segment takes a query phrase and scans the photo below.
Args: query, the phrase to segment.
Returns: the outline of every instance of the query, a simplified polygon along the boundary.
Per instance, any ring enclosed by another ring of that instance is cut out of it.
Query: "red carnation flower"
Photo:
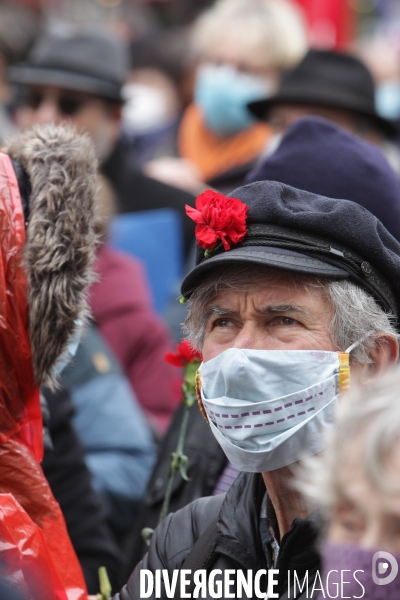
[[[177,353],[169,352],[165,354],[165,361],[174,366],[180,367],[184,367],[185,365],[195,361],[201,362],[202,358],[201,354],[193,348],[187,340],[183,340],[182,344],[176,345]]]
[[[241,200],[234,198],[230,198],[212,190],[207,190],[199,195],[196,200],[196,209],[186,205],[186,213],[196,224],[195,233],[199,246],[207,250],[214,249],[220,239],[225,250],[229,250],[232,244],[236,244],[242,241],[245,236],[247,231],[246,222],[248,207]]]

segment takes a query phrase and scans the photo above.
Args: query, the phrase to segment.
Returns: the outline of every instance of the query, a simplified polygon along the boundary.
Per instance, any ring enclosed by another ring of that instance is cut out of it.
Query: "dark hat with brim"
[[[32,49],[26,62],[14,65],[8,69],[8,80],[14,84],[54,86],[64,89],[89,93],[108,99],[123,102],[121,91],[127,77],[129,64],[127,49],[123,42],[105,32],[98,32],[79,30],[68,35],[47,35],[40,39]]]
[[[225,251],[220,243],[209,256],[201,247],[197,247],[196,266],[184,279],[181,288],[182,296],[189,298],[195,289],[217,268],[222,269],[230,265],[260,265],[277,270],[328,279],[349,279],[368,291],[387,312],[398,315],[400,303],[400,245],[374,216],[364,208],[351,201],[333,199],[313,194],[271,181],[252,183],[237,189],[228,196],[238,199],[248,206],[247,223],[247,233],[242,241]]]
[[[272,107],[284,104],[288,105],[292,104],[336,108],[352,112],[368,118],[375,123],[376,127],[389,137],[396,135],[398,130],[394,122],[380,116],[377,112],[375,105],[375,87],[371,74],[365,65],[356,58],[347,54],[337,52],[317,50],[310,50],[302,61],[282,79],[281,85],[277,93],[273,96],[249,103],[248,108],[252,114],[260,120],[268,120],[268,114]]]
[[[349,278],[348,272],[338,266],[331,265],[322,261],[314,256],[310,256],[283,248],[278,248],[270,246],[245,246],[243,247],[237,247],[227,252],[223,252],[209,258],[198,265],[192,273],[187,276],[182,286],[194,288],[213,270],[216,264],[223,266],[249,264],[262,265],[281,270],[319,277],[328,277],[342,279]]]
[[[53,86],[64,89],[88,93],[119,102],[123,101],[121,93],[121,84],[109,82],[93,77],[66,72],[53,69],[38,68],[20,65],[9,68],[9,80],[14,83],[25,85],[32,85]]]

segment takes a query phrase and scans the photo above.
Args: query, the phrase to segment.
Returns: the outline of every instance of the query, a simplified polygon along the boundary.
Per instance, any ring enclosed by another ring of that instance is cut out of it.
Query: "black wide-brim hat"
[[[104,31],[96,31],[85,29],[76,29],[64,35],[53,33],[41,37],[33,47],[28,56],[27,61],[11,66],[8,70],[8,80],[14,84],[29,85],[53,86],[63,89],[88,93],[122,103],[122,88],[127,78],[129,66],[128,50],[124,43],[114,36]]]
[[[348,279],[365,289],[375,298],[385,311],[398,317],[400,304],[400,243],[389,233],[378,219],[367,210],[352,201],[328,198],[272,181],[263,181],[250,184],[237,189],[228,196],[239,200],[248,206],[246,226],[247,232],[243,240],[226,251],[220,243],[210,254],[197,246],[196,265],[183,280],[181,290],[183,297],[189,299],[194,290],[217,268],[222,269],[230,265],[260,265],[277,270],[309,276],[339,280]]]
[[[268,120],[268,113],[273,106],[284,104],[299,104],[342,109],[370,118],[380,130],[388,137],[394,137],[398,132],[396,125],[391,121],[380,116],[377,112],[375,104],[375,87],[371,74],[365,65],[358,59],[350,55],[338,52],[318,50],[310,50],[299,64],[284,76],[278,92],[273,96],[249,103],[248,108],[252,114],[260,120]]]

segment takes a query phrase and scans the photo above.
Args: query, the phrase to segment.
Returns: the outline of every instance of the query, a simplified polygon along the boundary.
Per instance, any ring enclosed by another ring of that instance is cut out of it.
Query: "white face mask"
[[[197,379],[197,389],[199,402],[205,413],[214,435],[231,463],[239,470],[251,472],[263,472],[281,468],[320,451],[325,445],[326,431],[333,426],[335,410],[340,392],[348,388],[350,375],[348,352],[291,350],[287,351],[247,350],[231,348],[200,366]]]
[[[124,86],[122,93],[126,101],[122,110],[122,126],[125,131],[134,135],[141,135],[169,126],[178,116],[179,103],[168,97],[168,90],[164,91],[150,86],[138,83],[131,83]]]

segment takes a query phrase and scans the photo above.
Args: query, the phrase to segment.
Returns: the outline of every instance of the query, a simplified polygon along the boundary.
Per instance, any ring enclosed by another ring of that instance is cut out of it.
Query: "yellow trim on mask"
[[[200,370],[198,369],[196,373],[195,386],[197,401],[200,411],[202,414],[207,423],[209,424],[208,418],[201,397],[201,388],[202,386],[201,381]]]
[[[349,389],[350,385],[350,371],[349,358],[349,354],[345,352],[339,352],[339,392],[340,394]]]

